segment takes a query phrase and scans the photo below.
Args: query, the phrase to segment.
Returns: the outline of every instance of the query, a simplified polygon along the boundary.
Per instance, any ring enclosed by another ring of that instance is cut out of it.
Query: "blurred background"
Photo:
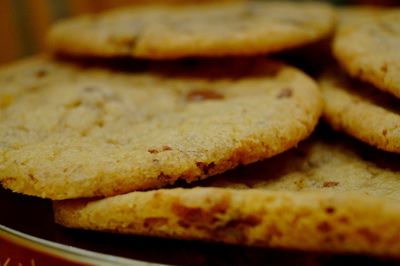
[[[61,18],[87,13],[95,13],[107,9],[134,3],[139,4],[161,2],[187,3],[188,0],[90,0],[0,0],[0,32],[1,36],[0,47],[0,65],[10,61],[36,53],[45,49],[45,35],[50,25]],[[366,4],[391,5],[400,4],[398,0],[332,0],[328,1],[339,5],[350,4]],[[207,0],[190,0],[192,2],[203,2]]]

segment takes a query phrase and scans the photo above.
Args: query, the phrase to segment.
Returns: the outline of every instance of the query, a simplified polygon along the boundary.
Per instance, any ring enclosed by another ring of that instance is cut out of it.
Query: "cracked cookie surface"
[[[201,56],[251,55],[263,53],[270,53],[295,47],[319,40],[328,35],[333,28],[335,17],[333,8],[325,4],[317,3],[271,2],[244,1],[237,3],[213,3],[192,5],[168,6],[129,7],[101,14],[76,18],[56,24],[49,33],[49,46],[56,52],[65,54],[99,56],[107,57],[124,56],[159,59]]]
[[[373,84],[379,89],[390,93],[400,98],[400,58],[399,48],[400,46],[400,8],[393,8],[389,9],[379,8],[354,8],[345,8],[339,12],[339,18],[338,27],[333,42],[333,51],[335,56],[341,64],[348,72],[352,76]]]
[[[173,188],[142,192],[133,192],[123,195],[97,200],[71,200],[55,202],[54,206],[56,222],[65,226],[76,228],[187,239],[193,239],[259,246],[329,252],[362,253],[371,255],[400,257],[400,209],[398,203],[400,196],[400,178],[399,155],[376,150],[369,146],[326,131],[320,132],[291,150],[256,164],[245,166],[205,180],[191,184],[189,188]]]
[[[54,199],[115,195],[131,191],[162,187],[181,179],[189,182],[222,172],[242,164],[247,164],[272,156],[290,148],[309,135],[315,126],[322,111],[322,100],[315,82],[299,70],[280,63],[258,58],[227,59],[198,61],[144,63],[143,69],[132,70],[132,65],[141,63],[128,62],[131,67],[121,67],[111,69],[52,60],[45,56],[4,68],[0,72],[0,83],[2,87],[0,117],[0,181],[3,186],[17,192]]]
[[[380,91],[368,84],[352,80],[339,70],[333,68],[323,74],[320,79],[320,85],[325,103],[323,114],[324,119],[335,129],[340,130],[369,144],[387,151],[400,153],[400,100],[390,95]]]

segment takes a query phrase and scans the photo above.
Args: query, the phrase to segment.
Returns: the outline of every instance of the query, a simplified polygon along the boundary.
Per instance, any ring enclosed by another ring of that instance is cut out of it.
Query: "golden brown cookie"
[[[400,97],[400,57],[399,46],[400,48],[400,8],[393,8],[389,9],[379,8],[358,8],[354,7],[341,10],[337,32],[334,38],[333,49],[334,54],[344,68],[353,76],[373,84],[378,88],[394,95]]]
[[[250,55],[275,52],[303,45],[320,39],[328,35],[333,28],[335,15],[333,9],[326,4],[318,3],[274,2],[242,1],[235,3],[208,3],[176,6],[156,5],[142,7],[134,6],[107,12],[102,14],[75,18],[58,23],[51,30],[49,34],[49,46],[53,51],[64,54],[90,56],[111,57],[128,56],[158,59],[204,56],[210,57],[232,55]]]
[[[394,152],[400,153],[400,100],[390,95],[380,91],[368,84],[355,81],[347,77],[344,73],[337,69],[331,69],[323,74],[319,80],[325,102],[323,115],[325,120],[335,129],[340,130],[369,144],[384,150]]]
[[[272,156],[290,148],[309,135],[315,126],[322,111],[322,101],[316,83],[300,71],[284,64],[259,58],[172,62],[145,63],[141,71],[122,66],[112,69],[56,61],[46,58],[37,58],[30,62],[0,70],[0,83],[5,85],[4,91],[19,92],[18,98],[6,96],[0,112],[0,181],[3,186],[17,192],[54,199],[115,195],[131,191],[162,187],[181,179],[189,182],[222,172],[242,164],[248,164]],[[139,62],[127,62],[133,66]],[[20,81],[29,78],[29,82]],[[17,69],[27,68],[22,72]]]
[[[399,257],[400,251],[400,179],[399,155],[384,153],[354,141],[333,135],[328,135],[322,138],[314,137],[288,152],[262,162],[230,171],[220,176],[213,177],[203,181],[193,188],[174,188],[132,193],[98,200],[71,200],[55,202],[54,206],[56,222],[68,227],[124,233],[148,235],[184,239],[192,239],[258,246],[328,252],[359,253],[382,256]]]

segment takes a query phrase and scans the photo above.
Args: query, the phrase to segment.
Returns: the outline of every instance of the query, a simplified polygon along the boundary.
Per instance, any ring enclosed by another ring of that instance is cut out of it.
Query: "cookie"
[[[378,88],[394,95],[400,98],[400,77],[398,74],[400,71],[400,55],[398,47],[400,47],[400,8],[383,9],[373,8],[349,8],[341,10],[338,28],[333,43],[333,51],[335,56],[341,64],[348,72],[352,76],[373,84]]]
[[[315,3],[274,2],[240,1],[236,3],[208,3],[193,5],[170,6],[166,5],[136,6],[128,7],[100,14],[75,18],[58,23],[51,29],[48,38],[49,47],[55,52],[63,54],[82,56],[110,57],[131,56],[141,58],[164,59],[200,56],[211,57],[233,55],[250,55],[275,52],[303,45],[320,39],[328,35],[333,28],[335,16],[334,10],[327,4]]]
[[[340,137],[329,135],[322,138],[315,136],[290,151],[259,163],[233,170],[222,175],[210,178],[199,183],[194,188],[174,188],[130,193],[97,200],[86,199],[59,201],[54,203],[55,218],[57,223],[69,227],[123,233],[185,239],[191,239],[257,246],[327,252],[358,253],[399,258],[400,250],[400,207],[398,203],[400,196],[400,178],[399,156],[381,152],[362,144]]]
[[[290,148],[309,135],[314,128],[322,111],[322,100],[316,83],[299,70],[281,63],[260,58],[248,58],[195,61],[147,63],[132,70],[129,65],[141,63],[129,61],[126,67],[120,66],[114,69],[56,61],[45,57],[36,59],[28,64],[30,71],[11,71],[6,67],[0,70],[0,83],[12,90],[19,91],[19,96],[11,100],[7,98],[0,111],[0,181],[3,186],[17,192],[53,199],[60,199],[114,195],[131,191],[162,187],[180,180],[192,181],[214,175],[243,164],[248,164],[272,156]],[[33,77],[29,83],[22,82],[28,75]]]
[[[325,120],[334,128],[344,132],[358,139],[376,147],[387,151],[400,153],[400,100],[388,94],[381,92],[371,85],[352,80],[346,76],[343,72],[337,69],[331,69],[322,75],[319,81],[325,103],[323,115]]]

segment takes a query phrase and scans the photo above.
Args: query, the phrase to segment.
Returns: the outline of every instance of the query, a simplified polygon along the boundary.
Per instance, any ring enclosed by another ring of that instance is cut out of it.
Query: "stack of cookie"
[[[391,10],[367,8],[348,8],[341,11],[339,24],[333,42],[333,53],[346,73],[357,79],[366,82],[372,85],[349,79],[338,67],[333,67],[325,72],[320,79],[326,104],[325,113],[325,118],[334,128],[342,130],[356,138],[376,147],[391,152],[400,152],[400,117],[399,113],[400,81],[400,57],[398,48],[400,44],[400,10]]]
[[[326,4],[287,2],[237,2],[188,5],[156,5],[127,8],[69,20],[56,24],[48,36],[52,52],[0,69],[0,181],[3,186],[17,192],[54,200],[55,222],[68,227],[185,239],[193,239],[238,244],[317,251],[362,253],[400,258],[400,179],[399,156],[372,148],[321,127],[313,133],[321,115],[333,126],[380,148],[398,152],[400,145],[395,106],[388,111],[375,105],[389,105],[388,97],[368,88],[353,91],[336,70],[320,76],[321,93],[317,83],[302,71],[286,63],[267,58],[272,54],[313,43],[330,36],[335,27],[335,10]],[[396,71],[400,65],[395,48],[400,43],[395,11],[355,10],[342,11],[334,42],[335,54],[350,73],[398,96],[400,89]]]

